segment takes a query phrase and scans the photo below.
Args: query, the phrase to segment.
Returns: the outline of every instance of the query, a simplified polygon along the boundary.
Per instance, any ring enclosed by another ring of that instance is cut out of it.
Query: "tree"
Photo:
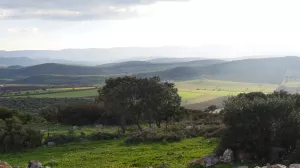
[[[159,77],[147,78],[140,78],[125,76],[126,77],[111,78],[106,80],[106,83],[104,87],[98,91],[99,93],[98,101],[103,101],[108,113],[113,113],[119,117],[119,124],[121,128],[121,132],[125,134],[126,125],[128,120],[132,120],[138,126],[139,130],[142,130],[140,123],[142,119],[146,119],[150,126],[154,119],[158,127],[160,127],[161,122],[164,121],[167,123],[175,117],[178,113],[181,101],[174,84],[165,82],[166,83],[161,83]]]

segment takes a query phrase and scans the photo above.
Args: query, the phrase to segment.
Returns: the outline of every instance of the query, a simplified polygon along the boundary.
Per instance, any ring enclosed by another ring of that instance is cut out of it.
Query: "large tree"
[[[99,90],[99,101],[103,101],[108,113],[114,113],[119,119],[119,124],[121,128],[121,132],[125,134],[126,125],[128,120],[132,120],[137,125],[140,130],[143,130],[140,123],[142,119],[146,119],[151,127],[151,123],[155,121],[155,122],[159,128],[162,121],[164,121],[167,123],[177,115],[180,107],[181,99],[178,94],[174,84],[166,82],[162,83],[158,77],[148,78],[139,78],[128,76],[123,77],[111,78],[106,80],[105,86]]]

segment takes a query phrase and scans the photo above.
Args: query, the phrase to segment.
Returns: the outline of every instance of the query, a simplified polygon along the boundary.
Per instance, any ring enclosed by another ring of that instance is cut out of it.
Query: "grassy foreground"
[[[206,139],[199,137],[201,138],[186,139],[180,142],[172,143],[157,143],[133,145],[126,145],[123,143],[123,139],[119,140],[75,143],[71,144],[62,145],[54,147],[44,147],[26,151],[22,153],[18,153],[1,155],[1,160],[8,162],[13,166],[18,166],[25,167],[27,162],[30,160],[39,160],[44,164],[51,163],[54,159],[58,165],[54,168],[116,168],[139,167],[145,167],[147,166],[158,167],[164,163],[170,164],[170,168],[177,168],[186,167],[187,163],[192,160],[208,154],[212,153],[218,142],[216,139]]]

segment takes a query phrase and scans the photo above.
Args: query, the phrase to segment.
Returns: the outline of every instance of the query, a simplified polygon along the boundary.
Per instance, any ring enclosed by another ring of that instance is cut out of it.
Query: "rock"
[[[191,167],[202,166],[202,159],[195,159],[193,160],[188,163],[188,167]]]
[[[223,156],[223,160],[222,161],[226,163],[231,163],[233,160],[233,151],[231,149],[227,149],[224,153]]]
[[[185,126],[187,127],[184,129],[189,130],[193,129],[193,126]]]
[[[286,166],[285,165],[277,164],[276,165],[272,165],[271,168],[286,168]]]
[[[193,166],[201,165],[207,167],[209,167],[217,164],[218,162],[219,164],[219,160],[218,157],[214,156],[205,156],[199,160],[194,160],[194,163],[197,164]],[[189,163],[192,164],[192,162]]]
[[[6,162],[4,162],[0,161],[0,168],[11,168],[11,166]]]
[[[292,164],[288,167],[291,168],[300,168],[300,164]]]
[[[48,141],[47,146],[52,146],[57,145],[53,142],[49,142]]]
[[[251,157],[250,154],[248,154],[244,152],[239,151],[238,153],[237,151],[237,157],[238,161],[244,162],[249,161]]]
[[[40,161],[36,160],[31,160],[28,164],[27,168],[43,168],[43,167]]]
[[[235,167],[238,168],[248,168],[248,166],[237,166],[239,167]]]
[[[256,168],[262,168],[258,166],[255,166],[257,167],[253,167]]]
[[[72,128],[73,130],[77,130],[79,128],[77,126],[73,126]]]
[[[171,166],[167,163],[162,163],[164,164],[160,165],[160,168],[164,168],[169,167]]]

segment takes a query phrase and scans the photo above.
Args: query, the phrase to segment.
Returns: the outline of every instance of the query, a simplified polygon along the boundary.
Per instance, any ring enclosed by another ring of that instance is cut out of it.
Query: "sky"
[[[57,50],[69,48],[101,48],[124,47],[144,47],[167,46],[200,47],[210,46],[213,50],[215,46],[221,46],[229,49],[232,55],[236,55],[291,54],[300,54],[300,24],[299,20],[300,12],[299,8],[300,2],[295,0],[174,0],[0,0],[0,50]]]

